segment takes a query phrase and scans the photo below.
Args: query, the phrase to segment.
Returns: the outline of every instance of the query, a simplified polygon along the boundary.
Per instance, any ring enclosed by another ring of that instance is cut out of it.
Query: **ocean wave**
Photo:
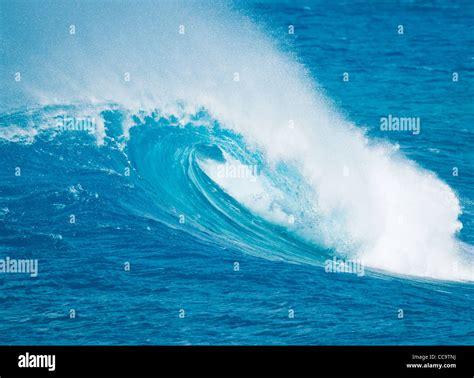
[[[77,27],[76,34],[52,35],[38,32],[27,40],[33,45],[48,50],[49,63],[28,62],[29,55],[17,59],[31,68],[20,83],[6,83],[7,98],[2,104],[0,139],[5,143],[33,143],[36,138],[52,138],[74,152],[83,143],[95,142],[105,160],[112,153],[128,162],[134,178],[133,185],[143,187],[155,201],[152,212],[142,203],[130,203],[128,209],[142,216],[147,215],[171,227],[182,228],[196,237],[221,245],[232,244],[249,253],[271,259],[320,264],[331,254],[361,259],[369,267],[398,274],[453,280],[474,280],[472,252],[455,238],[463,226],[459,220],[461,209],[456,193],[433,173],[425,170],[406,158],[393,146],[368,139],[364,132],[341,115],[297,58],[286,52],[249,18],[223,5],[211,7],[202,4],[187,12],[177,6],[143,2],[138,14],[123,11],[112,3],[103,3],[98,10],[93,3],[81,4],[81,14],[87,18],[88,29]],[[59,7],[50,10],[53,16],[40,22],[38,28],[46,28],[66,10]],[[40,5],[20,5],[11,17],[19,17]],[[6,52],[17,48],[12,40],[5,46]],[[83,127],[84,118],[93,121],[93,127]],[[155,23],[152,16],[157,12],[163,22]],[[150,17],[145,20],[141,16],[148,6]],[[76,120],[68,130],[66,118]],[[185,217],[185,224],[175,222],[181,216]]]

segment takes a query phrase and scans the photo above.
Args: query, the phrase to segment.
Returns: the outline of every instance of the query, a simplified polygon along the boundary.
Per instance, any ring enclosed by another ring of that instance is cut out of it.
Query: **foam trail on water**
[[[243,136],[248,146],[263,151],[268,171],[282,162],[294,169],[310,189],[304,192],[304,198],[297,198],[282,214],[294,214],[300,226],[295,231],[313,243],[337,250],[340,254],[360,257],[370,266],[402,274],[448,279],[474,280],[472,251],[461,248],[456,236],[462,226],[458,219],[461,210],[458,198],[451,188],[435,176],[405,158],[392,146],[373,143],[355,126],[342,118],[323,96],[305,68],[290,54],[283,51],[254,23],[226,5],[205,6],[201,3],[144,1],[137,4],[116,2],[80,3],[5,3],[3,17],[9,20],[2,29],[7,61],[3,68],[15,66],[22,72],[22,83],[11,81],[3,83],[9,95],[1,100],[4,110],[23,104],[116,104],[132,113],[157,109],[186,121],[185,116],[204,109],[224,127]],[[222,183],[225,190],[238,200],[244,191],[232,189],[235,182]],[[12,32],[26,22],[32,23],[21,39]],[[284,225],[284,220],[259,208],[256,212]],[[70,23],[75,25],[75,35],[70,34]],[[184,26],[184,34],[179,33],[179,25]]]

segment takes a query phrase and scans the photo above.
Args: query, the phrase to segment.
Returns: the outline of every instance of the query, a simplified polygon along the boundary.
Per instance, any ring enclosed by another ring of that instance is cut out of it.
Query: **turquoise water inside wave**
[[[313,185],[292,158],[269,162],[268,149],[227,126],[225,118],[203,106],[191,112],[183,105],[172,115],[159,108],[135,113],[112,101],[105,106],[86,100],[74,104],[30,102],[14,107],[3,106],[0,118],[0,258],[38,259],[38,275],[0,273],[0,344],[171,344],[321,344],[325,345],[474,344],[473,283],[469,279],[415,274],[393,256],[393,264],[377,265],[365,260],[365,274],[327,273],[324,268],[327,259],[361,256],[355,246],[371,239],[372,234],[346,245],[320,229],[345,222],[345,214],[331,213],[331,223],[311,211]],[[462,229],[455,234],[466,250],[467,260],[443,259],[444,263],[472,264],[474,237],[474,176],[472,172],[474,133],[473,5],[468,2],[391,3],[284,1],[232,4],[270,35],[277,37],[281,51],[294,57],[319,84],[318,89],[340,113],[365,132],[370,142],[399,144],[401,153],[449,185],[460,201]],[[420,134],[380,131],[380,118],[390,115],[421,118]],[[218,170],[234,159],[247,167],[258,167],[255,181],[222,180]],[[2,40],[22,34],[15,23],[13,3],[3,3]],[[82,130],[58,130],[66,115],[94,118],[95,133]],[[417,251],[428,266],[434,258],[429,248]],[[2,65],[2,73],[14,74],[10,56]],[[5,82],[10,97],[27,96]],[[396,33],[399,24],[404,24],[404,35]],[[288,25],[295,26],[295,34],[287,34]],[[459,81],[452,82],[453,71],[459,73]],[[343,81],[343,72],[349,73],[349,81]],[[399,238],[412,237],[405,231]]]

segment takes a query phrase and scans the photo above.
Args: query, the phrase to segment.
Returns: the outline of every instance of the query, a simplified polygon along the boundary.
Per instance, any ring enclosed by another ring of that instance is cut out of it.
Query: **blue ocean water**
[[[1,1],[2,85],[0,124],[0,259],[38,259],[38,275],[0,273],[0,344],[144,345],[233,344],[384,345],[473,344],[474,176],[472,170],[474,138],[474,42],[472,1],[440,1],[432,2],[390,1],[283,1],[218,4],[203,2],[46,2],[41,4]],[[381,117],[419,117],[420,132],[381,130]],[[325,265],[334,258],[363,262],[364,274],[328,273]]]

